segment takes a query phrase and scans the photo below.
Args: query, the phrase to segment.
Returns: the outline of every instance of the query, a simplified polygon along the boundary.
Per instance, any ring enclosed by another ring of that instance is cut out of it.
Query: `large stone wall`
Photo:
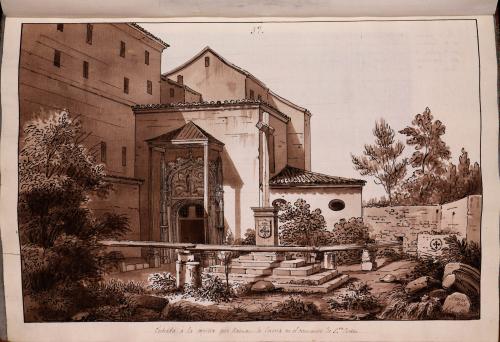
[[[393,207],[368,207],[363,209],[363,218],[370,230],[370,235],[377,240],[391,240],[402,241],[403,245],[403,250],[407,252],[416,253],[417,249],[417,237],[419,233],[439,230],[440,226],[440,217],[441,213],[440,206],[395,206]]]
[[[480,243],[481,203],[481,195],[474,195],[444,205],[422,206],[367,207],[363,209],[363,218],[370,230],[370,235],[377,240],[385,240],[402,241],[404,251],[411,253],[417,253],[417,245],[418,235],[433,232],[452,233],[473,242]]]

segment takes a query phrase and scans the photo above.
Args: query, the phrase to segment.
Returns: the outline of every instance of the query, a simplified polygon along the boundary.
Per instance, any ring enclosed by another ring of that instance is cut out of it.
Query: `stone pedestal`
[[[337,263],[336,256],[334,252],[325,252],[324,255],[323,264],[323,268],[328,269],[334,270],[337,269]]]
[[[371,271],[376,269],[377,268],[377,264],[376,264],[374,252],[367,249],[362,250],[361,263],[361,270],[364,271]]]
[[[194,255],[191,253],[183,251],[179,251],[181,252],[178,252],[178,259],[176,262],[176,288],[180,288],[184,286],[186,282],[186,264],[189,262],[194,262]]]
[[[256,241],[256,246],[279,246],[278,225],[278,219],[277,215],[278,209],[274,207],[252,207],[254,214],[255,223]]]
[[[185,285],[192,286],[190,287],[198,288],[201,284],[201,280],[200,263],[196,261],[187,261],[185,267],[186,268],[185,275]]]

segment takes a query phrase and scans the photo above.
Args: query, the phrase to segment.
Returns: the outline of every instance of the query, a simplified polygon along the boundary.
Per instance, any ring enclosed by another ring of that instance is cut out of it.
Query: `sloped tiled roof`
[[[148,104],[144,104],[136,105],[132,106],[132,110],[137,114],[143,111],[163,109],[181,109],[186,108],[193,109],[191,108],[210,107],[208,108],[215,107],[240,106],[246,105],[262,104],[270,108],[286,121],[290,121],[290,117],[280,111],[270,104],[264,101],[256,99],[243,99],[239,100],[210,101],[195,102],[189,103],[185,102],[173,103]]]
[[[157,37],[147,30],[141,26],[136,23],[129,23],[129,27],[130,26],[140,31],[150,38],[156,41],[166,48],[170,46],[170,45],[165,42],[161,39]]]
[[[287,166],[276,175],[270,179],[269,183],[271,187],[274,186],[291,186],[336,185],[340,186],[347,185],[353,186],[354,185],[362,186],[367,182],[363,180],[333,176],[323,174],[309,171],[287,165]]]
[[[146,140],[147,142],[156,143],[176,141],[191,141],[195,140],[202,141],[206,141],[220,145],[224,145],[224,144],[197,125],[191,121],[190,121],[181,127],[151,139]]]

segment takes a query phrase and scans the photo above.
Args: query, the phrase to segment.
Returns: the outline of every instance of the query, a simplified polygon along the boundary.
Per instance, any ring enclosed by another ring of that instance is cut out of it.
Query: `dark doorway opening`
[[[189,243],[205,243],[205,236],[204,213],[204,209],[202,205],[185,205],[179,209],[179,218],[180,238],[180,242]]]

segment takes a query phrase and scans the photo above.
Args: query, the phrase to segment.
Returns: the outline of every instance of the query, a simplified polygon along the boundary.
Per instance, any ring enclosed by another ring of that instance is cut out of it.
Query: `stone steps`
[[[283,290],[285,292],[315,293],[327,293],[341,286],[347,282],[350,277],[346,274],[340,275],[322,284],[318,285],[313,285],[291,284],[283,284],[275,283],[275,288]]]
[[[280,263],[280,267],[283,268],[296,268],[301,267],[306,265],[306,264],[305,260],[301,259],[293,259],[291,260],[285,260]]]
[[[121,263],[120,268],[121,272],[124,272],[138,270],[147,269],[151,266],[144,259],[140,258],[125,258]]]
[[[280,261],[270,261],[250,260],[243,260],[235,259],[231,261],[231,266],[239,266],[251,268],[256,267],[265,267],[274,268],[280,265]]]
[[[316,263],[310,265],[298,267],[280,267],[274,268],[272,272],[274,274],[272,275],[283,276],[302,276],[302,277],[311,275],[320,271],[321,267],[320,263]]]
[[[268,275],[272,274],[273,268],[264,266],[255,266],[249,267],[239,266],[235,266],[229,265],[229,273],[242,274],[264,275]],[[214,273],[225,273],[225,266],[221,265],[208,266],[208,271]]]
[[[298,284],[302,283],[302,285],[320,285],[326,283],[340,274],[337,270],[323,270],[321,272],[304,277],[292,276],[284,276],[272,275],[265,278],[264,280],[268,280],[276,284],[291,284],[295,283]]]
[[[242,260],[249,261],[282,261],[287,259],[287,257],[283,254],[271,252],[253,252],[251,253],[242,255],[237,258],[240,261],[244,261]]]

